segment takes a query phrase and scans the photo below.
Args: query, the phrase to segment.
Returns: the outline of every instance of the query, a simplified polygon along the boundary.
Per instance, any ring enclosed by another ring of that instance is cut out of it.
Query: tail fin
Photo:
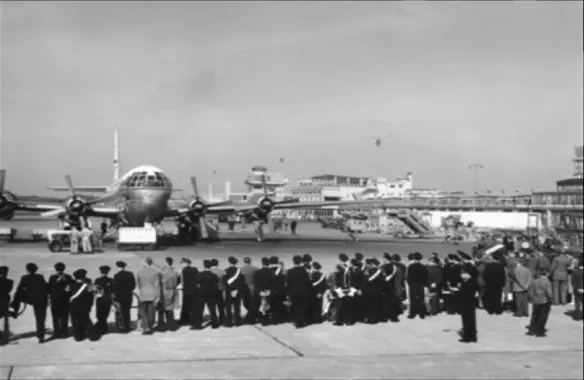
[[[120,177],[119,166],[119,137],[118,135],[119,131],[117,126],[114,132],[114,157],[113,164],[114,174],[114,178],[113,183],[117,183],[118,182]]]

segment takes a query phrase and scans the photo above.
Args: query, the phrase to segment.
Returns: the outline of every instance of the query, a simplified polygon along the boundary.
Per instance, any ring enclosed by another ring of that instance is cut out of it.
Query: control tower
[[[266,186],[269,192],[274,192],[277,194],[279,194],[284,186],[288,184],[288,178],[284,177],[284,173],[268,173],[267,167],[263,166],[254,166],[251,170],[251,174],[247,176],[244,182],[248,187],[248,191],[252,193],[263,192],[262,176],[266,175]]]
[[[577,146],[574,150],[574,158],[572,159],[574,166],[574,177],[582,179],[584,177],[583,168],[583,166],[584,146]]]

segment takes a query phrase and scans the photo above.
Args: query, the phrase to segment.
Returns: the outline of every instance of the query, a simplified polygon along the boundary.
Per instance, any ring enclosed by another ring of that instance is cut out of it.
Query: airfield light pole
[[[470,170],[473,170],[474,174],[474,194],[478,193],[477,192],[477,174],[478,170],[480,170],[484,169],[484,168],[483,164],[479,163],[476,163],[471,165],[467,168]]]

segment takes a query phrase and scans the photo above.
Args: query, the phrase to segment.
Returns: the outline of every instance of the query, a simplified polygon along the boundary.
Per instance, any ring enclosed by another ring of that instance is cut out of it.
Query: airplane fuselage
[[[168,208],[168,202],[171,196],[172,189],[149,188],[142,188],[138,189],[132,188],[127,189],[123,189],[124,199],[121,209],[122,209],[120,216],[124,224],[131,226],[142,226],[146,223],[160,223],[163,219]]]

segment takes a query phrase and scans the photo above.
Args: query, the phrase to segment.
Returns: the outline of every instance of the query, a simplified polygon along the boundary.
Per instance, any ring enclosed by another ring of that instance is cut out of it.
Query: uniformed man
[[[37,274],[38,268],[36,264],[29,262],[26,266],[27,274],[22,276],[14,296],[12,307],[15,311],[19,310],[21,302],[28,304],[33,307],[36,324],[36,333],[39,343],[45,343],[45,331],[46,315],[48,303],[48,285],[44,278],[41,274]]]
[[[211,320],[211,325],[214,330],[220,326],[217,316],[217,308],[216,304],[217,300],[217,294],[219,291],[219,283],[220,281],[216,274],[211,271],[213,264],[212,260],[207,259],[203,261],[204,270],[198,274],[198,281],[200,293],[200,303],[198,320],[202,322],[205,305],[210,312]],[[194,329],[201,329],[202,325],[194,326]]]
[[[219,322],[220,326],[224,323],[225,317],[225,299],[224,301],[225,284],[223,283],[223,279],[225,275],[225,270],[218,268],[219,262],[217,259],[214,258],[209,260],[211,265],[210,271],[216,275],[219,280],[218,285],[218,289],[216,295],[216,299],[215,304],[218,312]]]
[[[362,265],[360,261],[355,258],[350,261],[351,279],[351,283],[352,287],[356,289],[355,294],[353,298],[352,310],[354,318],[354,322],[358,322],[360,323],[364,321],[364,303],[362,295],[363,295],[363,287],[364,275]]]
[[[399,317],[398,308],[400,304],[399,300],[397,296],[395,276],[399,273],[399,269],[392,263],[392,257],[389,253],[385,252],[383,256],[384,263],[381,267],[383,282],[381,297],[382,319],[383,322],[391,321],[392,322],[399,322]]]
[[[98,267],[101,275],[95,281],[95,285],[100,287],[102,290],[102,295],[96,295],[96,319],[95,328],[102,336],[108,332],[108,319],[113,302],[112,298],[114,279],[108,276],[111,269],[108,265]]]
[[[463,327],[460,340],[459,341],[464,343],[477,342],[476,309],[477,305],[476,294],[478,290],[478,285],[476,275],[477,273],[476,268],[473,269],[471,264],[466,263],[462,266],[460,275],[461,279],[460,288],[457,295],[462,322]]]
[[[3,327],[1,332],[0,343],[0,347],[8,343],[10,336],[9,322],[10,314],[10,305],[11,293],[14,284],[13,280],[7,278],[8,272],[9,271],[7,266],[0,266],[0,319],[3,319]]]
[[[364,256],[362,253],[356,252],[354,256],[355,260],[356,260],[361,263],[361,267],[364,271],[365,267]]]
[[[225,276],[223,280],[225,287],[226,320],[225,325],[227,327],[232,327],[235,320],[235,326],[240,326],[242,324],[241,311],[242,298],[243,294],[243,289],[245,285],[245,279],[240,268],[237,267],[238,260],[234,257],[229,257],[228,261],[230,265],[225,271]]]
[[[339,256],[340,262],[335,271],[334,276],[335,292],[338,299],[338,308],[336,314],[336,320],[334,324],[337,326],[341,326],[345,324],[351,325],[354,324],[354,319],[352,313],[352,302],[355,292],[352,288],[350,270],[348,263],[349,259],[347,255],[342,252]]]
[[[427,267],[421,264],[422,256],[418,251],[412,255],[412,263],[408,266],[407,280],[410,296],[410,308],[408,318],[412,319],[418,316],[422,319],[424,319],[427,311],[425,300],[428,294],[428,289],[429,283]]]
[[[461,270],[460,260],[458,256],[451,253],[447,257],[443,273],[444,279],[444,284],[442,292],[444,301],[444,310],[450,315],[458,313],[458,304],[456,296],[456,293],[458,289],[458,285],[461,280],[460,276]]]
[[[311,303],[313,300],[312,291],[312,287],[310,290],[309,299],[308,301],[309,303],[306,310],[307,314],[306,314],[305,318],[308,324],[312,324],[313,314],[313,306]],[[305,269],[309,275],[309,278],[312,271],[312,263],[313,259],[311,255],[307,253],[302,256],[303,265]]]
[[[262,260],[262,267],[255,273],[254,282],[255,289],[258,295],[255,299],[258,304],[252,308],[254,310],[258,310],[262,321],[262,325],[267,325],[271,322],[269,317],[271,306],[272,298],[276,288],[276,282],[277,280],[274,271],[269,266],[269,258],[265,257]]]
[[[179,273],[173,266],[174,261],[172,257],[166,257],[165,260],[166,264],[162,269],[160,273],[161,279],[161,297],[158,309],[158,328],[160,331],[169,330],[173,331],[177,329],[177,325],[174,316],[174,310],[178,304],[178,297],[179,297],[177,288],[179,281]]]
[[[127,333],[131,331],[131,315],[130,313],[132,305],[134,288],[136,288],[136,283],[134,275],[131,271],[126,270],[127,263],[119,261],[115,263],[119,271],[114,276],[113,292],[114,298],[114,302],[116,302],[118,311],[119,310],[121,322],[123,321],[120,332]]]
[[[245,256],[244,261],[244,265],[241,269],[243,275],[245,279],[245,285],[243,289],[243,303],[246,310],[245,322],[252,324],[256,321],[253,320],[257,314],[257,310],[254,312],[252,308],[255,304],[260,305],[254,301],[254,296],[256,295],[254,283],[254,276],[258,269],[257,267],[252,265],[251,258]]]
[[[90,313],[94,298],[94,294],[91,288],[91,280],[86,277],[87,271],[84,269],[78,269],[73,274],[74,280],[70,285],[69,291],[72,295],[70,301],[70,312],[73,331],[73,336],[76,341],[82,341],[87,338],[93,339],[96,337],[90,317]]]
[[[69,314],[69,304],[71,295],[67,290],[73,279],[69,274],[64,273],[66,267],[64,263],[59,262],[54,265],[55,273],[49,277],[48,286],[48,291],[50,298],[51,304],[50,306],[53,324],[53,328],[52,339],[67,338],[68,334]]]
[[[312,307],[312,323],[319,324],[323,322],[322,315],[323,317],[323,298],[326,291],[328,287],[326,276],[325,274],[321,272],[322,267],[320,263],[316,262],[313,262],[312,265],[313,270],[310,274],[312,285],[312,302],[309,303]]]
[[[303,265],[308,273],[309,272],[310,272],[312,268],[312,263],[313,259],[311,255],[306,253],[302,257]]]
[[[200,297],[198,278],[199,272],[196,267],[191,266],[191,260],[187,258],[181,258],[181,265],[183,266],[179,283],[182,283],[182,305],[180,317],[180,325],[190,325],[192,329],[200,328],[202,324],[202,320],[199,319]]]
[[[294,267],[288,270],[286,276],[288,288],[288,294],[292,304],[292,308],[294,315],[294,324],[297,329],[306,326],[306,317],[310,292],[311,294],[312,283],[306,269],[303,264],[303,258],[296,254],[293,258]]]
[[[502,306],[503,288],[505,287],[506,279],[506,275],[505,268],[498,259],[500,252],[494,252],[493,256],[489,255],[487,261],[483,275],[485,283],[485,291],[483,305],[488,314],[494,314],[498,315],[502,314],[503,309]]]
[[[397,270],[395,276],[394,275],[397,303],[397,310],[398,316],[403,314],[405,309],[403,305],[404,301],[407,299],[407,294],[405,281],[406,277],[406,266],[402,262],[401,256],[397,253],[395,253],[391,256],[392,258],[392,263]]]
[[[273,255],[270,259],[270,267],[273,269],[275,277],[275,286],[271,301],[272,321],[273,324],[279,324],[285,322],[286,310],[285,302],[286,300],[286,276],[279,264],[279,258]]]
[[[440,313],[440,290],[442,286],[443,280],[443,271],[440,265],[440,259],[436,256],[432,256],[428,261],[428,267],[427,265],[428,272],[429,284],[430,310],[430,315],[436,315]]]
[[[364,311],[365,323],[370,324],[377,324],[381,318],[382,293],[384,286],[384,276],[381,269],[379,267],[379,260],[372,258],[368,258],[366,261],[366,268],[364,272],[363,290],[364,304]]]

